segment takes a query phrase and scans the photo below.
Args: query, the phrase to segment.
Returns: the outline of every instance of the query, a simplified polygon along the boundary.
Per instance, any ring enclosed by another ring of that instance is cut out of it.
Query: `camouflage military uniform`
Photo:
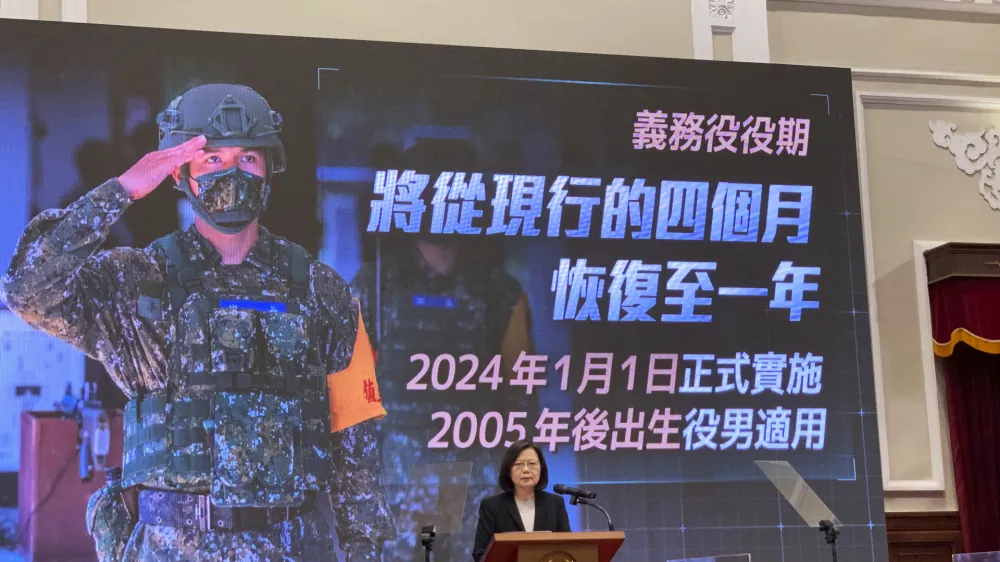
[[[321,423],[323,416],[308,418],[304,405],[289,409],[290,399],[253,390],[248,393],[209,393],[205,384],[191,384],[200,373],[232,370],[234,362],[251,360],[215,346],[240,344],[242,325],[211,332],[210,341],[197,341],[205,336],[185,324],[184,312],[196,307],[189,298],[179,310],[169,294],[167,258],[163,245],[96,251],[132,201],[117,180],[110,180],[63,210],[45,211],[31,221],[21,238],[0,293],[7,306],[29,324],[73,345],[104,364],[118,386],[133,399],[126,411],[127,436],[124,486],[139,486],[146,500],[138,519],[125,515],[111,490],[104,489],[92,499],[87,518],[104,560],[315,560],[329,558],[333,535],[317,508],[253,530],[201,529],[195,526],[143,520],[142,511],[157,514],[157,503],[169,501],[171,491],[207,495],[227,506],[255,505],[255,499],[284,507],[301,503],[304,489],[331,496],[341,546],[350,560],[375,560],[382,541],[393,538],[394,528],[380,481],[381,473],[374,421],[363,422],[336,433],[308,425]],[[254,340],[258,356],[282,359],[284,349],[267,349],[276,340],[294,345],[304,317],[310,326],[311,356],[315,356],[317,374],[342,372],[351,361],[359,326],[357,309],[346,283],[331,269],[309,258],[303,250],[259,227],[259,239],[242,264],[224,266],[217,251],[193,228],[173,235],[181,255],[202,265],[198,281],[205,291],[281,297],[289,292],[287,271],[293,255],[304,255],[307,265],[299,320],[261,314],[257,321],[268,338]],[[301,457],[311,464],[308,473],[283,480],[284,490],[261,498],[258,488],[225,488],[232,479],[246,477],[246,466],[265,467],[262,474],[251,475],[267,481],[292,462],[271,450],[274,437],[294,425],[301,418]],[[216,411],[214,431],[209,417],[203,428],[183,426],[207,395]],[[252,431],[230,441],[218,409]],[[278,404],[277,417],[257,416],[258,411]],[[134,525],[126,545],[107,537],[129,535],[123,524]],[[223,320],[237,318],[245,311],[217,311]],[[302,386],[301,395],[320,392],[320,385]],[[179,352],[192,349],[212,349],[199,357]],[[189,470],[151,470],[153,466],[186,466]],[[310,439],[326,439],[323,446],[310,446]],[[233,472],[229,482],[220,473]],[[147,404],[159,400],[159,410]]]
[[[88,503],[86,514],[86,521],[88,534],[95,538],[96,549],[102,562],[106,560],[118,561],[123,559],[126,541],[122,540],[122,536],[133,528],[131,517],[120,495],[125,491],[121,488],[120,481],[105,486],[92,495]]]
[[[478,397],[489,395],[489,401],[470,402],[473,393],[463,394],[453,390],[437,391],[429,384],[426,391],[407,391],[406,386],[421,368],[410,360],[412,354],[427,354],[431,362],[442,353],[454,355],[457,365],[455,382],[468,373],[469,363],[457,361],[463,354],[477,355],[479,362],[473,384],[492,358],[504,351],[501,344],[511,325],[516,306],[528,307],[519,283],[499,267],[475,267],[462,264],[461,256],[455,272],[446,277],[433,273],[415,248],[412,254],[382,259],[379,281],[370,268],[363,268],[351,285],[362,304],[364,321],[376,343],[379,384],[383,402],[393,413],[379,424],[387,494],[395,511],[400,541],[386,547],[385,561],[411,561],[421,554],[415,536],[428,521],[415,520],[417,513],[435,513],[434,498],[415,498],[411,486],[418,490],[427,483],[409,483],[408,474],[415,465],[460,462],[471,462],[473,466],[459,533],[439,533],[434,550],[436,562],[463,561],[471,558],[480,501],[497,492],[497,472],[504,450],[502,441],[496,449],[484,449],[476,441],[469,450],[455,447],[452,429],[447,433],[448,450],[427,448],[428,441],[441,430],[441,422],[430,419],[434,412],[447,411],[454,417],[464,411],[475,411],[480,418],[488,411],[500,411],[506,420],[506,411],[531,411],[525,392],[512,389],[505,382],[494,392],[479,386],[474,394]],[[530,334],[522,333],[518,347],[531,354]],[[513,362],[505,355],[504,369],[513,368]],[[525,323],[516,330],[529,332],[530,319]],[[424,382],[431,381],[429,372]]]

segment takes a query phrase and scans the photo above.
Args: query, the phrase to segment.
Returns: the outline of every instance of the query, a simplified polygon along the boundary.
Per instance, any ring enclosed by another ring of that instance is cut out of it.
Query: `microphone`
[[[421,543],[425,550],[425,562],[431,562],[431,553],[433,549],[433,545],[436,534],[436,527],[431,525],[421,527],[420,538]]]
[[[588,500],[596,498],[596,492],[586,490],[561,484],[557,484],[553,486],[553,491],[558,494],[570,496],[570,504],[574,506],[580,504],[591,506],[601,511],[607,520],[609,531],[614,531],[614,526],[608,512],[602,507]]]
[[[574,487],[561,484],[557,484],[553,486],[553,491],[558,494],[590,499],[596,498],[597,494],[594,492]]]

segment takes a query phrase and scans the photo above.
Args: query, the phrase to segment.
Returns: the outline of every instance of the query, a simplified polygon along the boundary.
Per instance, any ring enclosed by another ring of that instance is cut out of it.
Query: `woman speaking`
[[[503,493],[485,499],[480,503],[478,524],[473,552],[473,561],[480,562],[490,542],[496,533],[534,531],[570,532],[570,527],[565,503],[561,496],[543,491],[548,483],[548,471],[541,449],[529,442],[519,441],[510,446],[503,457],[498,480]]]

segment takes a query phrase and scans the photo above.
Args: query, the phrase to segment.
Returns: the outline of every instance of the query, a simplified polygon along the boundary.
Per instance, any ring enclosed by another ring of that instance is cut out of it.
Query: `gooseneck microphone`
[[[604,508],[588,500],[596,498],[597,494],[591,491],[561,484],[557,484],[553,486],[553,491],[558,494],[570,496],[570,505],[576,505],[581,504],[591,506],[601,511],[607,519],[608,527],[608,531],[614,531],[614,527],[609,514]]]
[[[583,498],[592,499],[596,498],[597,494],[594,492],[574,487],[561,484],[557,484],[553,486],[553,491],[558,494]]]

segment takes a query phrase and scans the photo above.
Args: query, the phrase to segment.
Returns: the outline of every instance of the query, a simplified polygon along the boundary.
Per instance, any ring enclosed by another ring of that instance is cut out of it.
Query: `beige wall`
[[[979,194],[976,181],[958,170],[950,153],[933,145],[928,127],[929,120],[945,120],[959,125],[959,130],[972,131],[988,125],[1000,126],[1000,114],[950,108],[902,107],[889,105],[870,105],[865,111],[870,206],[875,285],[877,298],[887,438],[890,456],[890,478],[902,480],[921,480],[931,475],[931,457],[926,410],[927,397],[923,383],[923,354],[930,351],[921,347],[917,305],[917,281],[913,245],[914,240],[1000,242],[1000,215],[991,210]],[[942,384],[938,381],[938,395],[931,397],[940,412],[939,438],[944,445],[947,492],[944,496],[907,497],[898,495],[887,500],[887,509],[955,509],[954,486],[951,474],[946,419],[941,398]]]
[[[871,264],[869,279],[874,281],[883,395],[884,441],[888,454],[890,482],[918,483],[932,480],[935,455],[942,466],[943,491],[886,492],[886,511],[955,510],[956,504],[942,382],[926,346],[922,348],[919,310],[917,264],[914,258],[914,241],[1000,241],[1000,214],[992,211],[978,193],[978,181],[958,170],[950,153],[933,144],[928,122],[935,119],[956,123],[962,132],[1000,125],[1000,113],[962,108],[964,97],[996,99],[1000,108],[1000,84],[985,83],[974,77],[930,77],[922,71],[1000,75],[1000,25],[1000,17],[977,15],[953,15],[937,12],[910,12],[806,6],[785,2],[772,4],[768,19],[772,62],[845,66],[857,69],[915,70],[916,74],[906,79],[891,75],[855,79],[855,92],[897,95],[864,104],[862,133],[867,164],[867,194],[869,203]],[[927,100],[931,107],[914,100],[920,95],[938,99]]]
[[[767,23],[771,62],[912,71],[918,74],[904,79],[898,73],[855,79],[855,91],[898,94],[897,99],[868,104],[863,111],[870,225],[870,279],[874,282],[885,428],[890,482],[918,483],[916,491],[887,493],[886,508],[891,511],[956,509],[941,383],[921,345],[918,310],[918,280],[913,248],[914,240],[1000,241],[1000,215],[991,211],[977,193],[976,181],[957,170],[949,153],[933,145],[927,120],[938,119],[958,123],[963,130],[981,129],[1000,120],[995,112],[963,109],[960,98],[976,97],[1000,100],[1000,78],[994,85],[973,77],[931,77],[919,73],[930,71],[1000,75],[1000,11],[993,15],[928,11],[879,9],[786,1],[767,2]],[[527,0],[446,2],[442,0],[376,0],[347,2],[243,0],[176,0],[172,2],[137,2],[130,0],[87,0],[88,21],[98,23],[343,38],[692,58],[701,33],[693,29],[691,0]],[[934,479],[935,443],[938,447],[943,491],[920,491],[919,483]],[[717,36],[709,41],[720,52],[715,58],[738,58],[732,38]],[[940,106],[910,105],[915,95],[937,96]],[[736,0],[744,10],[763,5],[764,0]],[[53,0],[42,0],[42,17],[48,19]]]
[[[1000,58],[994,55],[1000,51],[1000,17],[977,14],[950,14],[946,12],[921,12],[809,4],[805,5],[794,2],[772,2],[768,20],[771,62],[863,68],[926,70],[973,73],[1000,73]]]
[[[460,2],[441,0],[368,0],[355,2],[242,0],[174,0],[170,1],[88,0],[88,18],[90,22],[111,24],[389,41],[671,57],[692,57],[691,6],[686,0],[603,0],[555,1],[517,0],[468,0]]]

